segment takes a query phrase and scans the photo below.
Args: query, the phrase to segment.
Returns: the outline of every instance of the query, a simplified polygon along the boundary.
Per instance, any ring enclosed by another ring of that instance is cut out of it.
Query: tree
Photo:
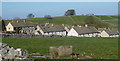
[[[35,16],[31,13],[27,15],[27,18],[34,18]]]
[[[65,16],[72,16],[76,15],[75,10],[71,9],[72,10],[68,10],[65,12]]]
[[[0,15],[0,20],[2,20],[2,17]]]
[[[45,15],[44,18],[48,19],[52,19],[51,15]]]
[[[5,29],[5,24],[4,20],[1,20],[0,24],[2,25],[2,31],[5,31],[6,27]]]

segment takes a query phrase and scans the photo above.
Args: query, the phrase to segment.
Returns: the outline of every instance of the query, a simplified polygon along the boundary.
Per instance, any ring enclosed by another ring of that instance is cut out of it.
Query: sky
[[[117,15],[118,13],[118,3],[116,2],[3,2],[2,5],[2,18],[5,19],[11,19],[15,17],[26,18],[26,17],[29,13],[33,13],[35,16],[36,17],[44,17],[45,15],[58,16],[63,16],[66,10],[70,9],[74,9],[75,10],[77,15],[86,14],[92,13],[98,15]]]
[[[116,2],[120,1],[120,0],[1,0],[4,2]]]
[[[2,3],[0,3],[0,16],[2,16]]]

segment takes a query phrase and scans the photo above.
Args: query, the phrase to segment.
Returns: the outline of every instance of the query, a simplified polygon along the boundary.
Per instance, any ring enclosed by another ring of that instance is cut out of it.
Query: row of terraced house
[[[92,26],[84,25],[86,26],[79,26],[81,25],[73,26],[67,26],[63,24],[61,25],[56,25],[47,23],[43,25],[38,24],[34,23],[22,22],[10,22],[6,24],[6,32],[17,32],[23,34],[27,34],[42,35],[47,35],[52,36],[53,35],[66,36],[81,37],[119,37],[119,33],[120,34],[117,30],[113,30],[109,29],[100,30]]]

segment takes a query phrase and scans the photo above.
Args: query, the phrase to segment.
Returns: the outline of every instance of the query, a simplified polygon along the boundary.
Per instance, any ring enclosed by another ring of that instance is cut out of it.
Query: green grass
[[[82,25],[86,24],[86,21],[85,21],[88,16],[79,15],[77,16],[66,16],[56,17],[52,17],[52,19],[40,18],[36,18],[26,19],[26,22],[32,22],[41,24],[48,23],[48,22],[53,24],[60,25],[62,24],[69,25],[77,24]],[[109,27],[115,29],[117,29],[118,23],[117,25],[118,21],[117,18],[118,20],[118,16],[114,16],[110,15],[112,16],[108,15],[110,16],[104,15],[95,15],[93,16],[94,18],[96,23],[92,24],[94,25],[97,26],[95,25],[102,27],[101,26],[103,27],[104,25],[108,26],[106,25],[109,24]],[[6,21],[6,22],[17,21],[15,20],[8,20],[10,21]],[[24,19],[20,19],[19,22],[23,22]],[[94,22],[94,20],[90,20],[93,22]],[[88,21],[91,19],[87,19]],[[101,25],[96,25],[99,24],[100,23]],[[106,22],[107,24],[105,24]]]
[[[5,38],[1,39],[3,40],[3,43],[5,43],[9,45],[14,47],[15,48],[20,48],[27,49],[29,53],[32,53],[37,52],[41,54],[48,54],[49,47],[51,46],[55,46],[68,45],[72,45],[73,47],[73,52],[76,53],[83,54],[85,52],[86,54],[85,55],[95,54],[92,57],[96,59],[100,59],[102,57],[104,59],[114,59],[118,58],[118,38],[101,38],[97,37],[93,38],[83,38],[85,37],[81,38],[73,37],[61,38],[57,37],[59,38],[52,38],[48,37],[44,38],[46,37],[42,37],[40,38]]]

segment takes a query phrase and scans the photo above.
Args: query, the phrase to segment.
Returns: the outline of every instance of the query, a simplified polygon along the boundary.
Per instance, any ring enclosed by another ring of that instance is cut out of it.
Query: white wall
[[[66,36],[66,31],[63,31],[59,32],[52,32],[42,34],[44,35],[49,35],[50,36],[51,35],[55,35]]]
[[[119,35],[108,35],[107,32],[103,31],[101,33],[101,37],[119,37]]]
[[[75,28],[71,28],[67,35],[68,36],[74,36],[78,37],[78,33],[73,29]]]
[[[8,23],[7,27],[6,25],[6,31],[14,31],[14,28],[11,23]]]
[[[42,30],[38,24],[36,27],[37,28],[36,31],[40,31],[42,35],[46,35],[45,34]]]
[[[119,37],[119,35],[110,35],[110,37]]]
[[[106,31],[102,31],[101,33],[101,37],[109,37],[108,33]]]

